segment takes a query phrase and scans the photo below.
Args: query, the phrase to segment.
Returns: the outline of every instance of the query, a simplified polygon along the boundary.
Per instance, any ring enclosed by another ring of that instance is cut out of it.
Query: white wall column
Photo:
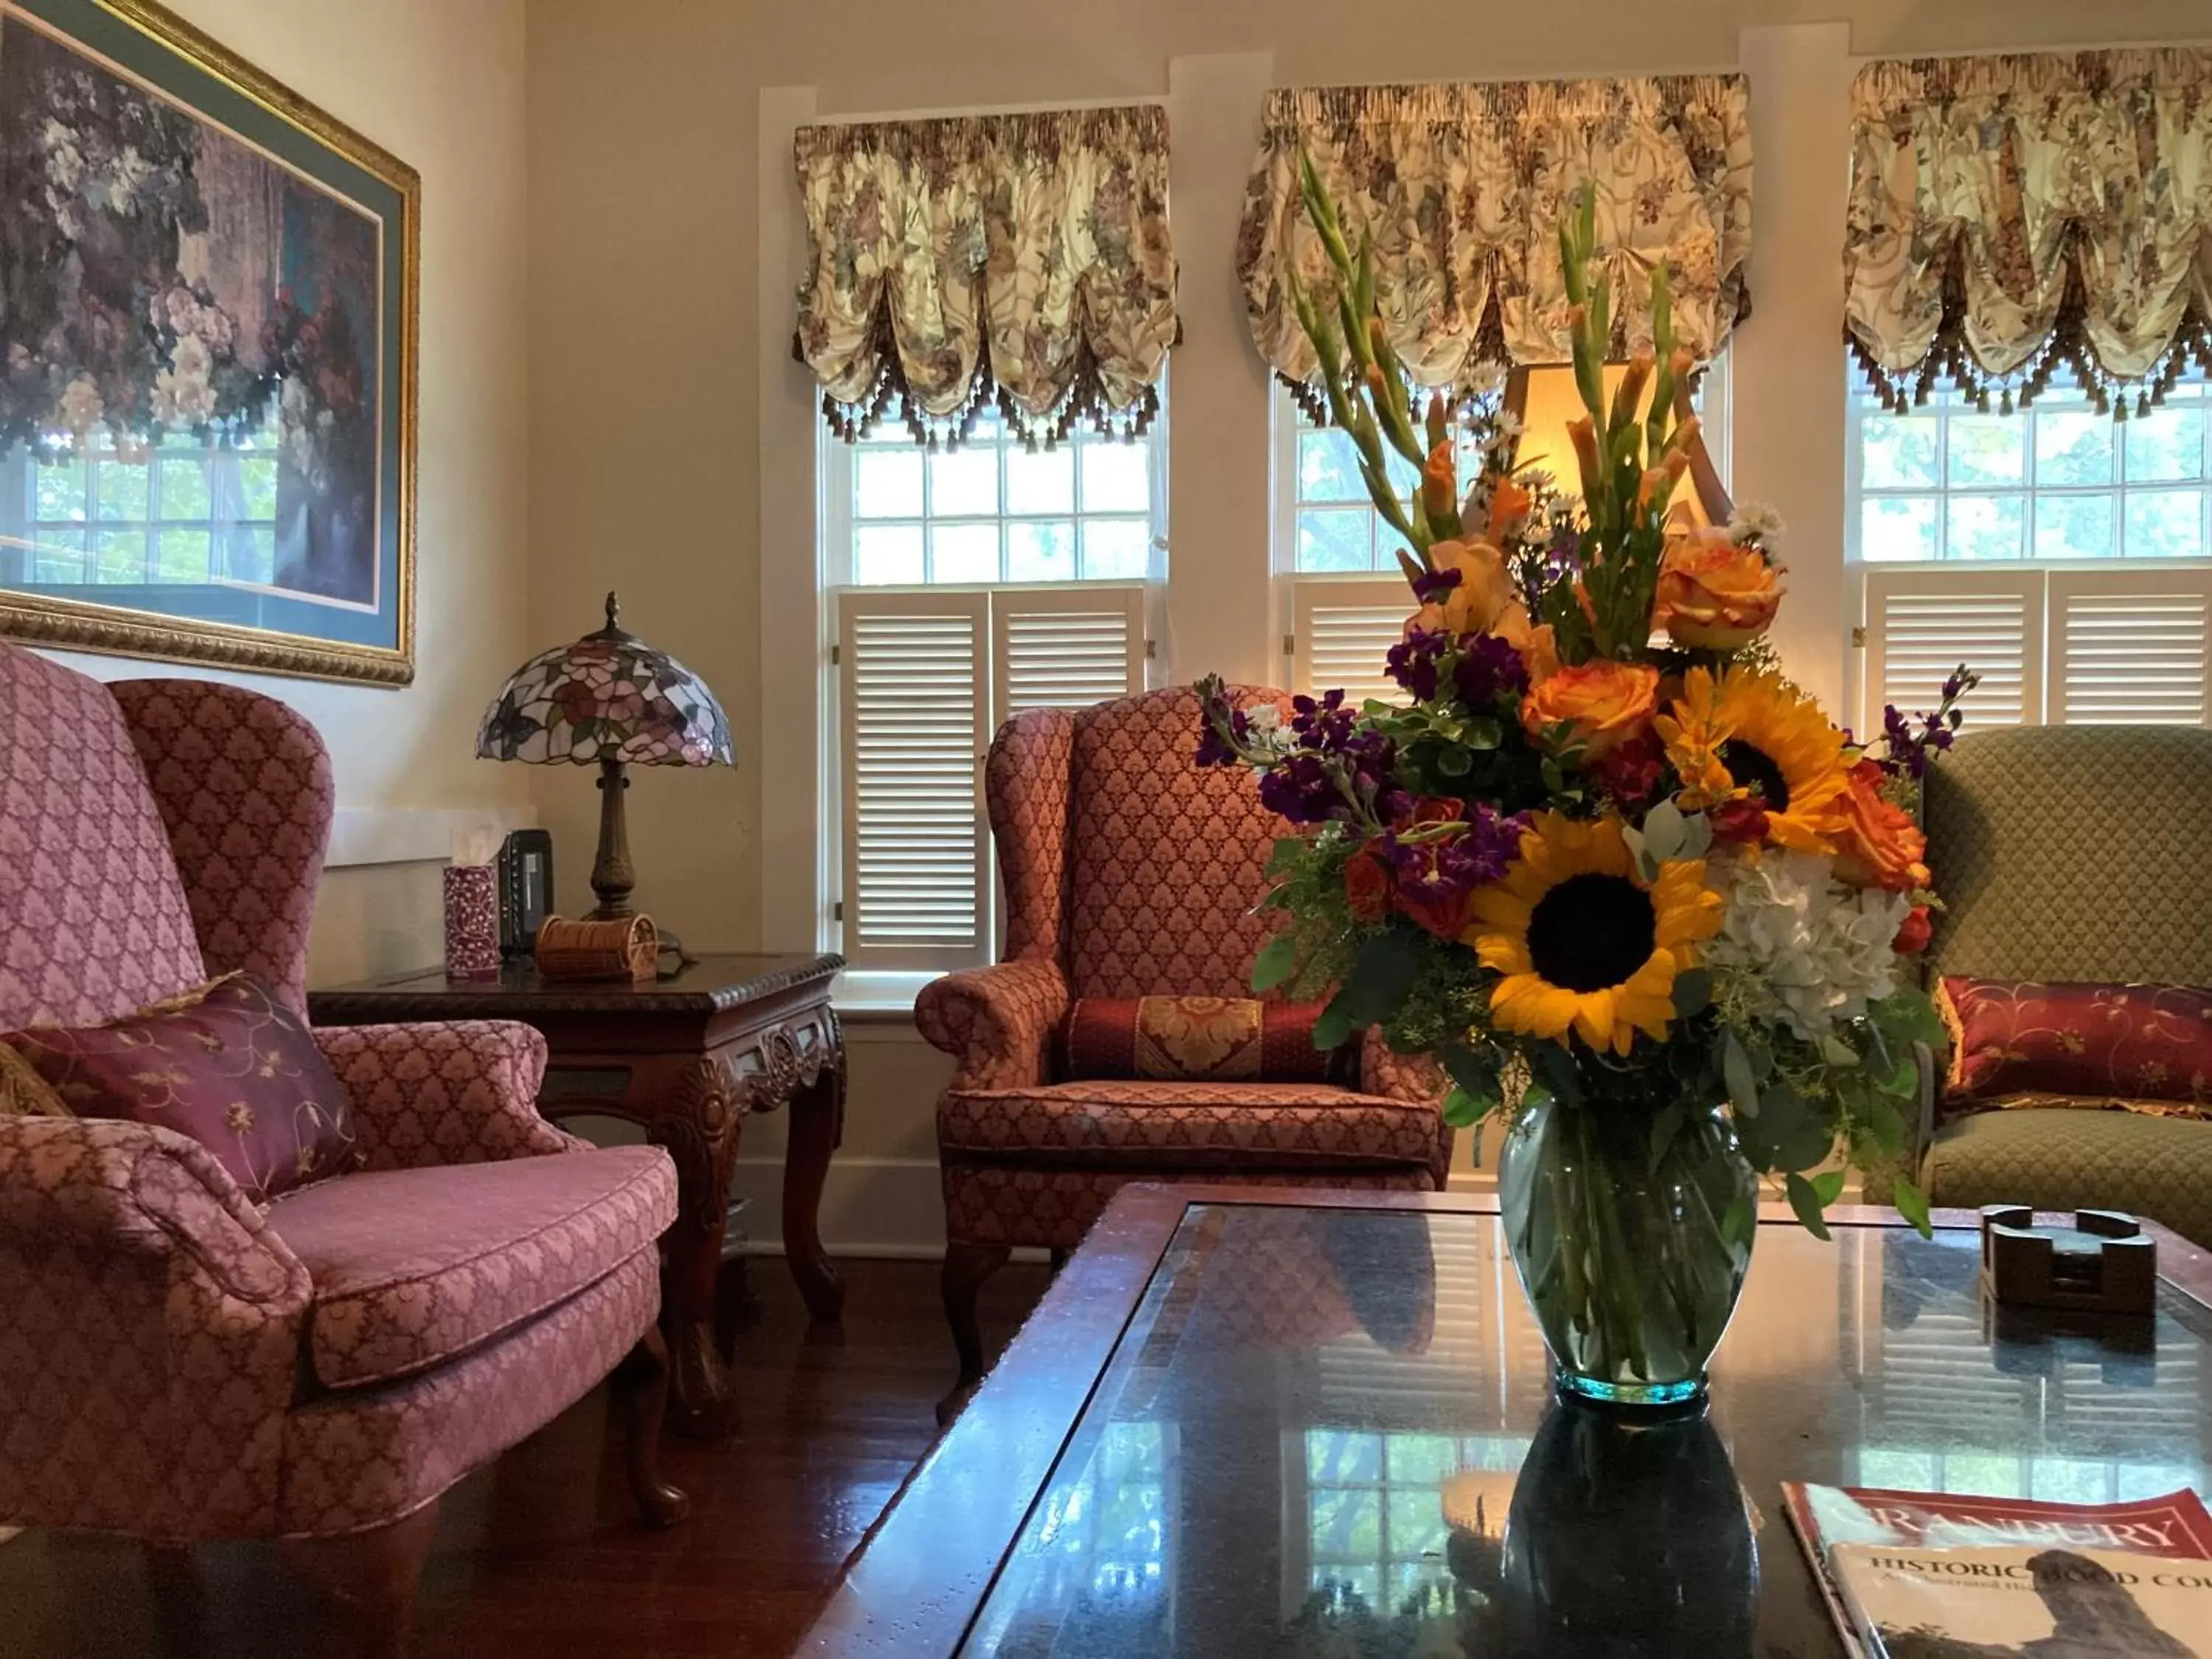
[[[1778,511],[1788,527],[1784,546],[1789,595],[1776,625],[1775,638],[1789,674],[1833,712],[1844,711],[1853,613],[1844,565],[1846,358],[1840,331],[1843,307],[1842,248],[1848,179],[1848,94],[1853,70],[1848,24],[1839,22],[1746,28],[1741,33],[1738,66],[1747,77],[1754,173],[1750,277],[1754,310],[1730,345],[1734,495],[1739,501],[1765,503]]]

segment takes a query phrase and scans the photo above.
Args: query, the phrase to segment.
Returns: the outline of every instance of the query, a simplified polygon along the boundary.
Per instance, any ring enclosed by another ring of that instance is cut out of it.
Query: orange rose
[[[1656,707],[1659,672],[1655,667],[1600,658],[1576,666],[1559,668],[1530,690],[1522,702],[1522,722],[1532,738],[1540,738],[1547,728],[1565,720],[1592,757],[1648,728]]]
[[[1727,649],[1742,646],[1765,631],[1772,622],[1783,595],[1778,573],[1758,548],[1736,545],[1723,529],[1697,530],[1670,542],[1662,558],[1653,618],[1655,626],[1665,629],[1676,644],[1693,648]]]
[[[1930,878],[1924,862],[1925,837],[1907,812],[1881,793],[1882,774],[1875,762],[1863,760],[1849,770],[1846,789],[1835,804],[1836,873],[1843,879],[1859,886],[1903,893],[1928,886]]]

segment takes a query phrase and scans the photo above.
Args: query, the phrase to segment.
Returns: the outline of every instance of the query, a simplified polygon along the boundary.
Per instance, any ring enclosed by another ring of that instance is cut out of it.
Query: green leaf
[[[1928,1200],[1913,1182],[1899,1176],[1893,1182],[1893,1203],[1899,1213],[1924,1237],[1933,1236]]]
[[[1440,1114],[1447,1124],[1455,1128],[1469,1128],[1479,1123],[1486,1114],[1487,1109],[1468,1092],[1455,1085],[1447,1092]]]
[[[1493,716],[1475,716],[1466,723],[1466,740],[1472,748],[1480,750],[1493,750],[1498,748],[1503,741],[1504,728],[1500,721]]]
[[[1295,974],[1297,967],[1294,939],[1289,933],[1279,933],[1270,938],[1261,947],[1255,957],[1250,976],[1251,988],[1256,993],[1263,993],[1288,982]]]
[[[1711,1004],[1712,978],[1710,971],[1703,968],[1693,968],[1677,973],[1672,994],[1674,1009],[1677,1017],[1686,1019],[1701,1012]]]
[[[1552,1094],[1571,1108],[1579,1106],[1582,1097],[1581,1080],[1571,1056],[1564,1046],[1547,1042],[1538,1045],[1532,1057],[1532,1066],[1540,1073]]]
[[[1838,1200],[1845,1184],[1846,1172],[1839,1168],[1822,1171],[1810,1176],[1808,1179],[1823,1207]]]
[[[1788,1175],[1785,1184],[1786,1195],[1801,1224],[1817,1238],[1826,1240],[1831,1237],[1822,1214],[1823,1204],[1813,1183],[1801,1174],[1792,1172]]]
[[[1756,1120],[1761,1107],[1757,1073],[1744,1047],[1733,1030],[1725,1033],[1722,1049],[1723,1077],[1735,1110],[1742,1117]]]
[[[1456,1088],[1482,1103],[1484,1112],[1495,1108],[1502,1100],[1498,1060],[1461,1044],[1444,1044],[1437,1048],[1437,1056]]]
[[[1470,750],[1464,747],[1451,745],[1441,748],[1436,756],[1435,767],[1439,775],[1450,779],[1467,776],[1473,769],[1474,758]]]
[[[1312,1038],[1315,1049],[1324,1052],[1340,1048],[1349,1040],[1356,1028],[1352,1014],[1346,1006],[1347,991],[1340,989],[1330,1000],[1316,1021]]]
[[[1834,1134],[1832,1125],[1796,1086],[1784,1079],[1773,1082],[1762,1095],[1759,1116],[1753,1123],[1738,1126],[1746,1152],[1759,1167],[1777,1171],[1801,1171],[1825,1162],[1833,1146]]]
[[[1278,878],[1291,872],[1300,857],[1307,849],[1309,844],[1305,838],[1298,836],[1278,837],[1273,842],[1265,872],[1269,878]]]
[[[1680,857],[1686,833],[1684,815],[1671,801],[1663,799],[1647,811],[1643,827],[1644,847],[1653,859],[1663,862]]]
[[[1661,1109],[1653,1118],[1648,1166],[1649,1172],[1656,1175],[1672,1142],[1682,1128],[1686,1115],[1680,1103],[1674,1103]]]
[[[1845,1068],[1855,1068],[1861,1063],[1858,1051],[1832,1032],[1822,1038],[1820,1050],[1823,1060],[1831,1066]]]
[[[1710,819],[1703,813],[1686,815],[1684,821],[1684,834],[1678,856],[1686,859],[1703,858],[1710,852],[1713,838],[1712,828]]]
[[[1722,1235],[1723,1241],[1732,1245],[1748,1244],[1755,1233],[1756,1212],[1752,1201],[1738,1196],[1731,1201],[1722,1219]]]

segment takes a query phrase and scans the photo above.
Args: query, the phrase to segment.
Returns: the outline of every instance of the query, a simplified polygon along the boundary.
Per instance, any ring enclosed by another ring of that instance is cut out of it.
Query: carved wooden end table
[[[672,1152],[679,1174],[680,1216],[664,1240],[663,1315],[673,1358],[672,1419],[685,1432],[713,1437],[734,1427],[726,1370],[727,1308],[718,1307],[731,1177],[744,1116],[787,1106],[791,1115],[783,1180],[782,1234],[791,1271],[814,1320],[834,1322],[841,1314],[844,1288],[819,1239],[817,1212],[830,1158],[842,1136],[846,1074],[840,1028],[829,996],[841,957],[716,954],[698,957],[678,975],[649,984],[545,982],[528,962],[509,962],[498,981],[448,981],[441,970],[309,993],[312,1022],[327,1025],[426,1020],[511,1019],[532,1025],[546,1036],[550,1056],[539,1108],[550,1120],[589,1114],[629,1121]]]

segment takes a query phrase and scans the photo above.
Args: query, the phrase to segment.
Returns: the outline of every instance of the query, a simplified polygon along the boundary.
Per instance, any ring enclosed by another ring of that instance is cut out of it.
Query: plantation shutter
[[[2055,724],[2124,723],[2205,724],[2208,714],[2208,622],[2212,620],[2212,572],[2201,568],[2163,569],[2137,568],[2105,571],[2054,570],[2048,574],[2051,653],[2049,719]]]
[[[979,761],[989,738],[989,594],[978,591],[887,592],[853,589],[840,594],[839,623],[845,956],[855,969],[942,970],[982,962],[990,945]]]
[[[1981,683],[1962,704],[1964,729],[2039,723],[2043,720],[2044,579],[2040,571],[1873,566],[1866,573],[1862,732],[1879,732],[1885,703],[1906,710],[1934,708],[1946,678],[1963,662],[1981,676]]]
[[[1049,589],[1001,588],[992,594],[993,667],[995,689],[993,728],[1018,712],[1035,708],[1079,708],[1141,690],[1144,684],[1146,589],[1135,585]]]
[[[1404,624],[1416,605],[1402,576],[1394,575],[1353,578],[1299,578],[1292,583],[1291,688],[1312,694],[1341,687],[1352,707],[1369,698],[1403,703],[1406,694],[1385,672],[1385,655],[1402,637]]]

